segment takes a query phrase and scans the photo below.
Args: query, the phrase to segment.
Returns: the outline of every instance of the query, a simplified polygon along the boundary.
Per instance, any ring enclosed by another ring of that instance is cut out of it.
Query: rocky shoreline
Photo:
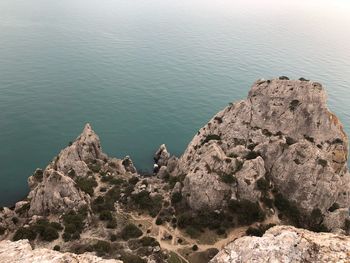
[[[350,257],[349,233],[350,177],[347,166],[348,154],[348,139],[339,120],[327,107],[325,90],[321,84],[304,79],[296,80],[281,77],[273,80],[260,80],[254,83],[246,99],[233,103],[215,115],[194,137],[181,157],[172,156],[162,144],[154,155],[155,167],[153,174],[140,175],[129,156],[119,159],[107,156],[102,150],[100,140],[90,124],[86,125],[81,135],[60,152],[45,169],[37,169],[28,180],[30,191],[27,198],[17,203],[13,209],[1,208],[0,216],[0,262],[41,262],[44,253],[48,262],[64,262],[64,256],[70,262],[156,262],[276,262],[346,262]],[[6,248],[14,254],[7,261],[4,257]],[[21,256],[15,257],[22,250]]]

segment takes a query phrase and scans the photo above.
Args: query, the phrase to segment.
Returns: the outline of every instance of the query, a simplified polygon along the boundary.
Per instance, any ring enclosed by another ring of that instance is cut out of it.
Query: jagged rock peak
[[[55,168],[65,174],[67,174],[72,168],[77,176],[85,176],[88,170],[89,170],[87,164],[98,159],[102,160],[106,160],[107,156],[102,151],[102,149],[98,135],[94,132],[90,124],[86,124],[82,132],[73,143],[61,151],[56,160],[55,164]]]
[[[342,235],[327,233],[316,233],[302,229],[295,228],[290,226],[278,226],[268,230],[263,237],[251,237],[247,236],[238,239],[228,245],[215,256],[210,262],[213,263],[239,263],[243,262],[247,263],[260,262],[278,262],[285,263],[308,262],[312,263],[325,262],[348,262],[350,255],[350,237]]]
[[[156,164],[160,167],[163,166],[167,166],[168,161],[170,157],[170,153],[168,152],[165,144],[162,144],[159,148],[154,155],[154,160]]]
[[[0,242],[0,261],[3,263],[38,263],[42,262],[59,263],[65,262],[74,263],[122,263],[122,261],[111,259],[103,259],[88,253],[86,253],[79,255],[71,253],[63,253],[56,251],[48,249],[43,248],[33,249],[32,248],[28,240],[21,240],[13,242],[5,240]]]
[[[325,89],[318,82],[282,79],[259,80],[252,86],[247,99],[231,104],[217,114],[196,134],[179,160],[173,173],[174,177],[185,175],[183,193],[190,207],[197,211],[205,209],[215,210],[224,207],[231,200],[247,200],[255,203],[267,195],[263,191],[278,193],[304,215],[309,215],[313,212],[325,217],[325,222],[331,222],[330,218],[334,218],[334,209],[330,209],[334,204],[337,209],[350,207],[350,176],[347,169],[348,149],[348,138],[339,119],[329,111],[326,102],[327,97]],[[259,189],[263,182],[265,190]],[[336,212],[339,217],[345,214]]]

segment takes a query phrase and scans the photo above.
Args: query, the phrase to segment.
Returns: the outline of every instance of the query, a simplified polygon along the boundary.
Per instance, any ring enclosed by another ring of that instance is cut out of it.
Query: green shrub
[[[266,231],[270,228],[276,225],[274,224],[269,224],[265,225],[261,225],[257,227],[251,227],[251,226],[246,230],[246,234],[250,236],[256,236],[260,237],[263,236]]]
[[[19,220],[17,217],[13,217],[12,220],[13,223],[16,224],[20,221]]]
[[[91,177],[87,178],[83,177],[77,177],[75,181],[77,185],[77,187],[83,191],[91,196],[93,196],[94,192],[94,188],[97,186],[97,182],[96,182],[95,178]]]
[[[346,219],[345,222],[345,230],[348,234],[350,231],[350,219]]]
[[[121,237],[125,240],[129,240],[131,238],[137,238],[141,236],[142,236],[143,233],[142,232],[137,226],[131,223],[130,223],[123,228],[121,232]]]
[[[155,225],[162,225],[163,221],[159,216],[158,218],[157,218],[155,223],[157,224]]]
[[[51,242],[52,241],[58,238],[59,236],[59,235],[56,229],[50,226],[46,227],[45,227],[43,231],[40,234],[40,238],[41,236],[42,240]]]
[[[101,212],[99,216],[99,219],[102,220],[106,221],[110,221],[114,218],[113,217],[110,211],[106,210],[105,210]]]
[[[121,259],[123,263],[146,263],[147,261],[139,257],[139,256],[127,253],[123,253]]]
[[[254,203],[247,200],[243,200],[239,201],[235,200],[230,200],[229,205],[230,210],[236,214],[239,222],[241,224],[250,224],[256,221],[261,221],[265,219],[265,214],[260,207],[258,203]]]
[[[140,240],[140,244],[141,242],[142,246],[146,247],[149,246],[156,247],[154,246],[159,246],[159,245],[158,241],[154,238],[153,237],[145,236],[144,238],[143,236]]]
[[[301,216],[300,212],[295,204],[294,204],[290,202],[285,198],[284,198],[282,194],[278,193],[275,196],[275,205],[278,209],[279,211],[283,213],[298,227],[300,226],[300,222]]]
[[[85,224],[86,211],[82,210],[81,209],[78,213],[71,211],[63,215],[63,221],[65,228],[63,237],[65,241],[73,240],[75,239],[79,239],[80,237],[80,233],[83,231]]]
[[[232,175],[224,173],[221,175],[220,176],[221,181],[227,184],[232,184],[237,183],[237,179]]]
[[[182,198],[182,196],[181,192],[176,192],[172,194],[171,199],[172,204],[175,204],[181,202]]]
[[[259,153],[254,151],[250,151],[246,156],[246,158],[245,156],[246,160],[251,160],[255,159],[259,156],[261,155]]]
[[[117,227],[117,221],[113,218],[112,220],[108,221],[107,225],[105,226],[109,229],[113,229]]]
[[[61,251],[59,250],[61,249],[59,245],[55,245],[53,249],[53,250],[57,251]]]
[[[251,227],[251,226],[246,230],[246,234],[250,236],[256,236],[261,237],[264,233],[262,229],[261,228]]]
[[[221,140],[221,136],[214,134],[211,134],[207,135],[201,144],[202,145],[203,145],[208,142],[212,140],[216,140],[220,141]]]
[[[318,159],[318,164],[322,166],[322,167],[326,167],[328,165],[328,161],[323,159]]]
[[[0,227],[0,235],[3,235],[5,233],[6,229],[5,227],[1,226]]]
[[[139,178],[135,176],[133,177],[128,180],[129,184],[136,185],[137,182],[139,182]]]
[[[332,205],[328,210],[329,212],[333,212],[341,207],[339,205],[338,203],[333,203]]]
[[[197,251],[198,250],[198,246],[197,245],[193,245],[192,248],[193,251]]]
[[[31,227],[20,227],[15,233],[13,239],[13,241],[17,241],[23,239],[34,240],[36,238],[37,234],[33,228]]]
[[[188,226],[185,231],[191,238],[196,238],[200,236],[200,231],[196,228],[193,226]]]
[[[286,141],[287,145],[290,145],[288,146],[295,144],[297,141],[294,139],[290,137],[286,137]]]
[[[265,192],[267,192],[269,189],[269,185],[270,185],[268,181],[265,178],[261,177],[263,178],[259,178],[257,181],[257,187],[260,191]]]
[[[292,100],[290,103],[289,110],[294,112],[300,104],[300,101],[298,100]]]
[[[113,242],[117,240],[117,235],[113,234],[110,236],[110,241],[112,241]]]
[[[111,251],[111,244],[109,242],[100,240],[95,244],[93,245],[93,249],[99,257],[103,256],[110,253]]]
[[[28,212],[28,211],[30,208],[30,203],[27,203],[25,204],[21,207],[15,211],[17,213],[21,215],[22,215],[27,212]]]
[[[95,173],[99,173],[101,169],[101,165],[99,163],[95,162],[96,163],[91,163],[88,165],[89,169]]]
[[[137,203],[138,208],[143,210],[147,210],[152,217],[154,217],[158,214],[162,207],[163,196],[159,195],[158,195],[151,197],[149,192],[148,192],[144,190],[138,193],[132,195],[131,198],[136,205]]]
[[[43,170],[39,169],[37,169],[33,175],[33,176],[35,179],[36,180],[40,182],[42,181],[43,177]]]
[[[62,230],[63,230],[63,228],[61,224],[57,222],[51,222],[50,225],[52,227],[59,231]]]

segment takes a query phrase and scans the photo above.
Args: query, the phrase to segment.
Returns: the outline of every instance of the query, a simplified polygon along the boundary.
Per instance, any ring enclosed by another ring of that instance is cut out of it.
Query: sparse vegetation
[[[138,208],[143,210],[147,210],[152,217],[158,216],[157,215],[162,208],[163,198],[161,195],[156,195],[151,197],[149,192],[144,190],[138,193],[132,195],[131,197],[133,201],[138,207]]]
[[[207,135],[201,144],[202,145],[203,145],[208,142],[212,140],[216,140],[219,141],[221,140],[221,136],[214,134],[211,134]]]
[[[171,199],[172,204],[175,204],[181,202],[182,198],[182,196],[181,192],[176,192],[172,194]]]
[[[257,182],[257,188],[261,191],[265,193],[269,190],[269,185],[270,185],[268,181],[263,177],[262,177],[258,179]]]
[[[143,233],[142,232],[137,226],[131,223],[129,224],[128,224],[122,229],[121,233],[121,237],[125,240],[129,240],[131,238],[137,238],[141,236],[142,236]]]
[[[27,213],[30,208],[30,204],[29,202],[23,205],[23,206],[16,210],[16,213],[22,215],[26,213]]]
[[[105,255],[110,253],[112,248],[111,249],[111,244],[109,242],[101,240],[97,241],[93,246],[93,250],[96,252],[97,256],[101,257]]]
[[[339,205],[338,203],[333,203],[332,205],[328,210],[329,212],[333,212],[341,207]]]
[[[256,236],[260,237],[264,235],[265,232],[272,227],[276,226],[274,225],[276,224],[269,224],[265,225],[260,225],[256,227],[254,227],[250,226],[246,231],[246,234],[250,236]]]
[[[246,200],[240,200],[242,201],[235,200],[231,200],[229,203],[229,208],[233,213],[237,215],[238,221],[240,224],[244,224],[247,225],[257,221],[261,221],[265,219],[265,214],[263,211],[260,207],[258,203],[254,203],[250,201]]]
[[[1,226],[0,227],[0,235],[3,235],[5,233],[6,229],[5,227]]]
[[[323,159],[318,159],[318,161],[317,161],[319,165],[323,166],[321,167],[326,167],[328,165],[328,161]]]
[[[80,234],[83,230],[85,225],[85,218],[87,214],[86,209],[82,209],[78,212],[70,211],[63,216],[64,230],[63,238],[66,241],[78,239],[80,238]]]
[[[220,177],[221,181],[225,183],[230,185],[238,182],[237,181],[237,180],[235,176],[230,174],[224,173],[220,175]]]
[[[91,196],[93,196],[94,190],[94,189],[97,185],[97,183],[94,177],[87,177],[89,178],[81,177],[77,177],[75,180],[76,183],[79,189],[80,189]]]
[[[34,240],[36,238],[37,234],[35,230],[31,227],[22,227],[18,228],[14,235],[13,240],[13,241],[17,241],[23,239]]]
[[[53,250],[57,251],[61,251],[59,250],[61,249],[59,245],[55,245],[53,248]]]
[[[278,210],[286,215],[297,227],[300,226],[300,213],[298,209],[294,204],[290,202],[285,198],[284,198],[282,194],[278,193],[275,196],[275,205],[278,209]]]
[[[261,155],[259,153],[254,151],[250,151],[246,156],[246,158],[245,156],[246,160],[251,160],[255,159],[259,156]]]
[[[300,105],[300,101],[295,99],[296,100],[292,100],[290,103],[290,106],[289,107],[290,111],[294,112],[298,107]]]

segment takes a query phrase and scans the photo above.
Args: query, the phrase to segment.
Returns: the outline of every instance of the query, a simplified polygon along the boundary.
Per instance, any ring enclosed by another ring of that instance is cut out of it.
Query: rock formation
[[[327,233],[316,233],[302,229],[298,229],[290,226],[280,226],[269,229],[262,237],[243,237],[236,240],[228,245],[209,262],[214,263],[238,263],[269,262],[293,263],[302,262],[316,263],[321,262],[333,262],[342,263],[349,262],[350,256],[350,237],[346,236]]]
[[[71,178],[58,171],[52,169],[48,169],[44,172],[42,181],[32,190],[28,196],[30,203],[29,215],[46,215],[62,213],[72,209],[78,209],[83,206],[87,206],[90,202],[90,198],[88,194],[85,193],[76,187],[75,181]]]
[[[153,174],[138,174],[129,155],[122,159],[112,158],[103,153],[99,138],[88,123],[78,138],[67,147],[44,169],[38,169],[27,179],[30,190],[28,196],[13,207],[0,209],[0,238],[16,240],[29,239],[32,245],[38,249],[32,250],[27,241],[0,243],[0,260],[9,258],[13,262],[37,262],[45,260],[52,262],[102,262],[99,258],[88,255],[64,254],[40,248],[53,248],[53,243],[65,252],[90,253],[127,262],[179,262],[184,258],[190,262],[208,262],[223,245],[245,234],[261,234],[274,224],[290,224],[316,231],[330,231],[349,234],[350,176],[347,166],[348,152],[348,139],[339,120],[327,109],[325,89],[318,83],[304,80],[292,81],[285,77],[279,79],[257,81],[250,91],[247,99],[230,105],[212,118],[207,125],[200,129],[180,158],[171,155],[163,143],[154,155],[155,167]],[[241,238],[227,246],[212,262],[260,262],[269,259],[275,262],[300,262],[342,261],[349,253],[349,239],[345,236],[330,234],[319,234],[291,227],[274,227],[262,238],[249,237]],[[196,242],[196,238],[209,233],[212,240],[206,244]]]
[[[59,263],[65,262],[74,263],[122,263],[121,261],[112,259],[108,260],[97,257],[91,254],[86,253],[81,255],[70,253],[62,253],[49,249],[40,248],[33,250],[30,244],[27,240],[21,240],[14,242],[5,240],[0,242],[0,262],[5,263],[44,263],[42,262]]]
[[[350,205],[350,176],[347,169],[348,147],[348,139],[338,118],[328,110],[326,103],[326,93],[323,87],[319,83],[307,81],[293,81],[284,79],[265,80],[257,81],[251,89],[247,99],[230,105],[213,117],[197,134],[189,144],[186,150],[179,160],[176,168],[172,175],[177,176],[185,175],[182,192],[191,208],[198,211],[208,209],[213,210],[223,208],[229,200],[247,200],[255,202],[272,190],[274,195],[279,194],[280,199],[295,207],[303,215],[319,214],[323,217],[334,217],[329,210],[335,210],[341,208],[347,209]],[[259,180],[269,187],[263,191],[258,187]],[[343,212],[342,225],[347,217]],[[302,221],[302,225],[308,224]]]

